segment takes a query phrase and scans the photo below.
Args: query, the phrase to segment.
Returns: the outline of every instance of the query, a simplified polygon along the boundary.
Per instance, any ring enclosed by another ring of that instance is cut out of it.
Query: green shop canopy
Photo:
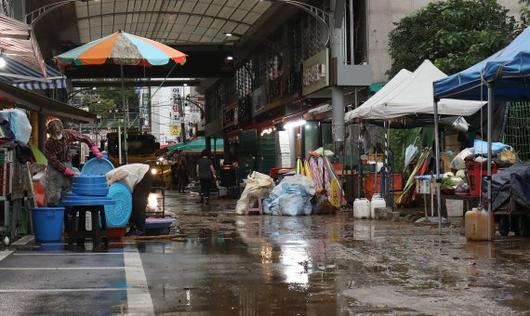
[[[176,151],[196,152],[200,152],[206,148],[206,141],[204,136],[200,136],[195,139],[189,142],[176,144],[168,147],[168,153]],[[212,153],[215,147],[216,152],[224,152],[224,140],[221,138],[217,138],[214,145],[213,138],[211,144]]]
[[[380,82],[378,83],[374,83],[369,86],[369,89],[370,93],[375,93],[382,89],[385,84],[384,82]]]

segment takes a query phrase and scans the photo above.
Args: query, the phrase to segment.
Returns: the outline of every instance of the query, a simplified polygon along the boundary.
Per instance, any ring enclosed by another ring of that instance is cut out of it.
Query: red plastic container
[[[487,176],[487,163],[482,163],[472,162],[467,165],[468,176],[469,192],[471,196],[479,197],[481,195],[482,185],[482,177]],[[492,163],[492,175],[497,173],[497,167],[495,163]]]
[[[380,191],[381,185],[381,177],[378,173],[377,180],[377,184],[375,184],[375,176],[372,172],[368,174],[364,175],[364,181],[363,186],[364,184],[365,195],[367,199],[371,200],[373,194]],[[401,173],[393,173],[393,191],[401,191],[403,188],[403,181]]]

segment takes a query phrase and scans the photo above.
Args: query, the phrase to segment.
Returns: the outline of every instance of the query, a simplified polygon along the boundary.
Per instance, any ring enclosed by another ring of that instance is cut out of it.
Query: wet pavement
[[[499,238],[493,243],[468,243],[460,233],[461,229],[457,223],[445,228],[441,237],[436,226],[418,226],[408,223],[362,220],[353,220],[350,212],[345,211],[333,216],[287,217],[259,216],[236,216],[233,212],[235,201],[213,199],[210,206],[201,206],[196,196],[169,192],[166,197],[166,209],[175,213],[177,220],[176,239],[138,241],[128,240],[111,243],[108,250],[94,252],[88,242],[84,251],[67,250],[65,244],[40,245],[32,243],[11,247],[0,254],[0,284],[0,315],[30,314],[39,315],[50,314],[97,315],[120,314],[220,315],[530,315],[530,240],[515,237]]]

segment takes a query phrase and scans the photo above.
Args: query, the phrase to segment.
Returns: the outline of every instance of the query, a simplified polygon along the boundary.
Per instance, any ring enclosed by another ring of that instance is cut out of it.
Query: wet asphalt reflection
[[[197,195],[166,192],[165,208],[176,215],[176,226],[171,229],[176,237],[171,239],[138,241],[126,240],[111,243],[103,252],[95,252],[88,242],[83,250],[66,249],[64,244],[48,245],[31,244],[17,247],[12,255],[0,262],[0,313],[21,314],[42,313],[106,314],[137,313],[131,306],[131,287],[146,295],[154,313],[177,315],[447,315],[528,315],[530,310],[530,240],[512,237],[498,239],[492,243],[468,243],[460,233],[461,229],[458,224],[444,228],[440,237],[436,226],[416,226],[410,223],[362,220],[353,220],[350,210],[331,216],[284,217],[278,216],[239,216],[234,213],[235,201],[213,198],[210,205],[200,205]],[[128,268],[132,261],[123,254],[138,253],[143,271],[144,285],[133,285]],[[12,267],[54,267],[101,267],[95,270],[39,271],[1,269]],[[62,292],[14,291],[15,289],[92,288],[94,291],[63,293]]]

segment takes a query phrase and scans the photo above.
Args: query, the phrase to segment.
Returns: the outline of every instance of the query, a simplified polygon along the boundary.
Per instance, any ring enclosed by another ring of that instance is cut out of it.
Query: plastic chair
[[[262,201],[263,197],[256,194],[251,193],[249,194],[248,195],[248,205],[246,210],[245,215],[250,215],[248,214],[253,213],[258,212],[260,216],[261,215],[263,214],[262,207]],[[257,207],[253,207],[254,205],[254,201],[258,202],[257,203]]]

